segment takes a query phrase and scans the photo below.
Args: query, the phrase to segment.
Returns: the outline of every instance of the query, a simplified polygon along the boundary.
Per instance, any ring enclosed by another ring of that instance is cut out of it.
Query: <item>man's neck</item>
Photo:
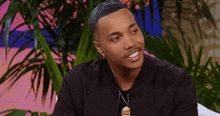
[[[121,89],[121,90],[125,91],[131,89],[141,69],[141,67],[136,69],[128,69],[120,67],[118,67],[114,65],[112,65],[110,64],[111,69],[114,76],[118,85]]]

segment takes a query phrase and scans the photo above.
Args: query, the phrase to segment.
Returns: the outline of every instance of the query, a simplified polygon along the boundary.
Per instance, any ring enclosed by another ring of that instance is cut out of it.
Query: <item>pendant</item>
[[[121,114],[123,115],[121,116],[130,116],[130,108],[127,106],[125,106],[122,110]]]

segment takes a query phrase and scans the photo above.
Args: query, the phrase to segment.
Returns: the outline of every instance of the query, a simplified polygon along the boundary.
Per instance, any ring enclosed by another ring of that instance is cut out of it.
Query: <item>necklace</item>
[[[121,96],[126,105],[122,110],[121,113],[122,116],[130,116],[131,115],[129,105],[129,94],[127,94],[127,99],[128,99],[126,103],[126,101],[122,94],[120,90],[119,89],[119,93]]]

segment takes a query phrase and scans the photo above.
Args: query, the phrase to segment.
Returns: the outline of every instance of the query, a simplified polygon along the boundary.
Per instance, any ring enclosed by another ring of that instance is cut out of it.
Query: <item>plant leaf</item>
[[[12,112],[6,115],[7,116],[25,116],[25,115],[27,112],[28,111],[20,110],[13,110]]]
[[[5,26],[4,40],[5,46],[6,59],[7,61],[7,51],[8,45],[9,33],[9,29],[13,20],[14,16],[15,16],[17,11],[18,11],[19,6],[19,2],[15,2],[11,1],[6,14],[4,18],[5,22],[4,20]]]
[[[196,75],[198,72],[199,66],[200,68],[200,64],[202,53],[202,46],[199,51],[198,55],[196,59],[195,67],[193,76],[197,76]]]
[[[47,113],[43,112],[39,114],[41,115],[39,116],[48,116]]]
[[[37,39],[42,47],[43,47],[43,50],[46,56],[45,63],[47,67],[49,73],[54,86],[54,91],[55,89],[56,94],[58,94],[58,92],[61,86],[62,82],[62,76],[59,70],[57,65],[50,52],[50,50],[45,39],[44,38],[44,37],[39,27],[39,25],[35,25],[37,26],[34,26],[34,38],[38,38]],[[41,55],[44,57],[44,54]]]
[[[191,73],[194,63],[193,62],[191,49],[190,45],[188,45],[187,56],[188,60],[188,64],[187,71],[189,73]]]
[[[179,21],[181,24],[181,16],[182,4],[182,0],[175,0],[176,2],[177,12]]]

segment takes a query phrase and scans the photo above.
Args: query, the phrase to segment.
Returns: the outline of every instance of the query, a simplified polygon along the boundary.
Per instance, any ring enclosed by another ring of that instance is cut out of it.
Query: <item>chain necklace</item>
[[[126,103],[126,101],[122,94],[120,90],[119,89],[119,93],[121,96],[126,105],[122,110],[121,113],[122,116],[131,116],[129,105],[129,94],[127,94],[127,99],[128,99]]]

